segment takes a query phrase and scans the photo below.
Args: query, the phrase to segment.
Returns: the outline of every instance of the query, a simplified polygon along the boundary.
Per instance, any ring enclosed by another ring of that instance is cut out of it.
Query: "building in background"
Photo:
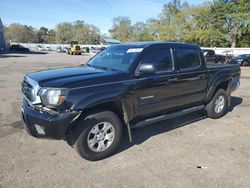
[[[0,51],[4,50],[5,46],[4,35],[4,29],[3,24],[1,20],[1,17],[0,20]]]

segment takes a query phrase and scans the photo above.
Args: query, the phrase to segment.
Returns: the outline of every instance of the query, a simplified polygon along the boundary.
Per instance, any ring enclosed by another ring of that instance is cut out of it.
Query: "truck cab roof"
[[[197,45],[188,43],[174,42],[163,42],[153,41],[149,41],[147,42],[131,42],[123,44],[118,44],[121,45],[128,46],[136,48],[141,48],[154,47],[158,46],[167,47],[165,46],[172,47],[182,47],[197,48],[201,48]]]

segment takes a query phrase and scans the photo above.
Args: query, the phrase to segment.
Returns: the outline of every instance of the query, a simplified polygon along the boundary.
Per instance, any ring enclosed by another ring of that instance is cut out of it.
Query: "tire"
[[[221,117],[226,114],[226,113],[228,109],[228,98],[226,93],[224,89],[219,89],[215,94],[210,102],[207,104],[205,109],[209,118],[216,119]]]
[[[110,111],[104,111],[98,113],[92,114],[78,121],[77,126],[84,126],[80,135],[76,140],[74,147],[79,154],[83,158],[91,161],[95,161],[103,159],[112,155],[118,146],[121,140],[122,134],[122,124],[120,120],[117,115]],[[106,134],[104,134],[105,130],[104,127],[106,127]]]
[[[81,55],[81,53],[78,54]]]
[[[247,61],[243,61],[242,64],[243,66],[247,66],[248,65]]]

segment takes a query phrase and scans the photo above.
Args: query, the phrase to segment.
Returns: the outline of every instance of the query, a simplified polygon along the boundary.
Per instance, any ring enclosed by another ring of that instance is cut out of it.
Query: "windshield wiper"
[[[113,71],[117,71],[117,70],[109,67],[95,66],[91,66],[98,69],[108,70],[109,72],[110,70]]]
[[[119,71],[115,69],[114,69],[110,67],[109,67],[95,66],[97,65],[94,66],[87,63],[83,65],[85,65],[86,66],[98,69],[106,70],[111,71]]]

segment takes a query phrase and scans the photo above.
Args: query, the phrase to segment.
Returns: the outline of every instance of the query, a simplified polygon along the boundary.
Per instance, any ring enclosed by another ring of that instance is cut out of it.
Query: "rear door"
[[[186,47],[178,47],[180,48],[175,48],[173,49],[174,59],[178,73],[177,76],[179,89],[178,90],[178,96],[179,100],[178,102],[178,106],[198,105],[202,103],[205,98],[207,86],[208,76],[205,65],[202,61],[201,56],[202,55],[199,49]]]
[[[171,49],[166,47],[162,47],[160,48],[156,48],[150,49],[150,51],[144,55],[142,59],[141,64],[154,64],[154,67],[156,67],[156,72],[153,74],[148,74],[140,75],[140,77],[136,79],[135,90],[135,116],[142,116],[148,114],[152,114],[158,112],[162,110],[171,108],[177,105],[177,95],[178,87],[175,78],[171,53],[172,53]]]

